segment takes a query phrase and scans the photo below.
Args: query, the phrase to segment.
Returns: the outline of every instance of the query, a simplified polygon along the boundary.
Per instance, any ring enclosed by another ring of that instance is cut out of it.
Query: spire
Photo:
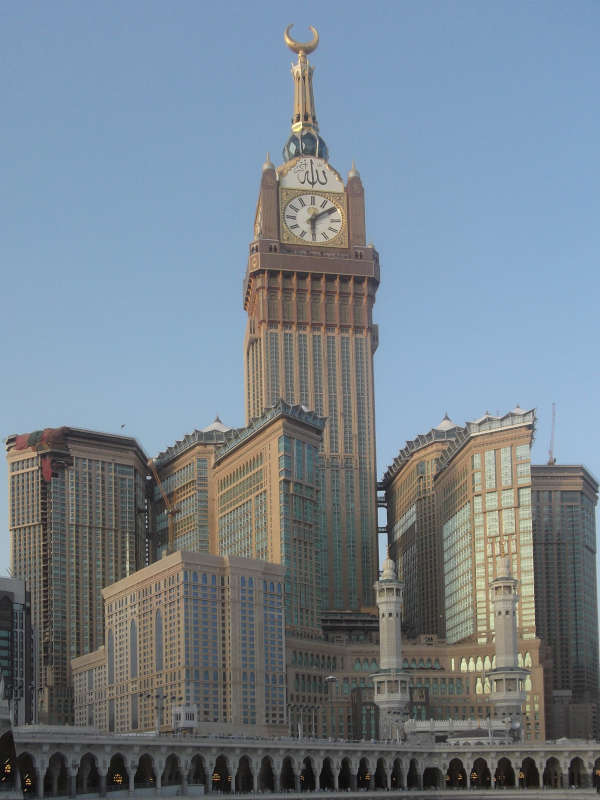
[[[360,179],[360,174],[356,167],[354,159],[352,162],[352,166],[348,174],[349,179],[353,177],[359,177]]]
[[[323,139],[319,136],[313,90],[313,69],[306,56],[317,48],[319,41],[318,32],[313,26],[309,26],[314,38],[308,42],[297,42],[289,35],[292,25],[288,25],[284,33],[284,41],[291,50],[298,55],[298,62],[292,65],[291,70],[294,82],[294,105],[292,121],[292,132],[283,149],[284,160],[288,161],[300,155],[310,155],[322,158],[328,159],[327,147]]]

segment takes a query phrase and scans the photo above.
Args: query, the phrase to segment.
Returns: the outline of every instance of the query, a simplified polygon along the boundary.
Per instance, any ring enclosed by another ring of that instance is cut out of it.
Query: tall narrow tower
[[[244,286],[244,307],[249,314],[244,347],[247,423],[283,398],[289,404],[299,403],[327,418],[321,453],[321,593],[323,609],[354,610],[373,606],[372,586],[377,574],[376,470],[373,359],[379,336],[372,319],[372,309],[379,280],[378,252],[365,241],[364,187],[354,166],[346,182],[329,163],[327,146],[319,133],[313,94],[313,68],[306,57],[318,45],[318,35],[314,27],[312,42],[295,42],[286,29],[284,40],[299,59],[292,67],[294,86],[294,108],[291,133],[283,149],[284,164],[276,168],[268,158],[264,164]]]
[[[525,680],[530,671],[518,666],[517,622],[516,607],[518,599],[517,590],[517,580],[511,575],[510,558],[506,557],[503,561],[498,576],[491,584],[493,599],[496,658],[496,667],[488,673],[492,686],[492,698],[497,716],[504,717],[507,728],[514,740],[522,740],[522,706],[526,699]]]
[[[393,738],[404,718],[406,707],[409,701],[410,676],[402,670],[402,639],[401,635],[403,592],[403,582],[398,578],[395,565],[389,554],[384,562],[381,578],[374,586],[379,615],[380,657],[380,671],[370,676],[374,687],[374,699],[380,711],[380,738]]]

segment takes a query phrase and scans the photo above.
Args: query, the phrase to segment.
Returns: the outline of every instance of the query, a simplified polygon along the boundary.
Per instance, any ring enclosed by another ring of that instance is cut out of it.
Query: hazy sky
[[[282,41],[283,28],[292,21],[296,38],[308,38],[308,24],[317,26],[322,42],[313,56],[317,112],[333,165],[345,176],[354,158],[366,188],[368,239],[379,249],[382,278],[374,314],[381,331],[375,363],[379,472],[383,471],[406,440],[437,425],[446,410],[457,423],[514,407],[538,408],[535,461],[547,461],[552,401],[557,403],[556,455],[560,463],[583,463],[598,475],[600,446],[598,345],[600,118],[598,99],[600,4],[596,2],[426,2],[233,2],[52,2],[0,4],[1,181],[0,198],[0,262],[2,274],[0,435],[66,425],[135,435],[150,456],[219,415],[230,426],[244,423],[242,345],[245,322],[241,290],[265,151],[279,164],[292,110],[291,54]],[[0,460],[0,568],[8,566],[6,467]]]

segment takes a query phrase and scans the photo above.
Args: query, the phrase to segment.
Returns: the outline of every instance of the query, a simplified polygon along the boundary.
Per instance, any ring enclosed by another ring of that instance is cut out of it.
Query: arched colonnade
[[[600,755],[593,745],[573,743],[570,749],[550,745],[488,746],[482,743],[470,747],[441,745],[397,748],[388,742],[335,742],[320,740],[269,740],[232,738],[208,739],[181,737],[108,735],[69,728],[38,728],[27,726],[9,731],[0,736],[0,789],[19,785],[30,797],[86,796],[153,789],[155,794],[245,793],[249,792],[375,790],[410,788],[416,789],[521,787],[590,787],[600,785]]]
[[[537,787],[564,788],[569,786],[590,787],[600,782],[600,756],[591,765],[578,756],[561,760],[556,757],[494,757],[438,754],[381,756],[352,754],[346,756],[310,753],[304,756],[296,753],[259,754],[241,751],[177,753],[161,748],[161,752],[100,753],[89,750],[76,756],[57,750],[48,754],[20,752],[8,771],[27,794],[38,797],[81,796],[88,794],[104,795],[121,790],[131,792],[152,788],[161,793],[162,787],[178,786],[177,793],[194,794],[194,786],[205,792],[231,793],[326,790],[330,791],[357,790],[471,788]]]

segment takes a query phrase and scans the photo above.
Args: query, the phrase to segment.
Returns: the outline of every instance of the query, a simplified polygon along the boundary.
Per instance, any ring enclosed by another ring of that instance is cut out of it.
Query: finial
[[[312,26],[309,27],[313,34],[313,39],[309,42],[299,42],[294,40],[289,33],[294,23],[288,25],[284,32],[284,40],[289,49],[293,52],[299,55],[303,54],[305,55],[314,51],[318,45],[319,41],[319,36],[317,30]]]
[[[263,172],[268,170],[275,169],[275,165],[271,162],[270,158],[270,154],[267,150],[266,159],[263,165],[262,170]]]
[[[300,156],[312,156],[328,161],[328,150],[325,142],[319,134],[313,91],[313,74],[314,70],[308,60],[307,55],[316,49],[319,41],[318,31],[310,25],[313,36],[312,42],[297,42],[290,35],[292,25],[288,25],[284,33],[284,41],[293,52],[298,54],[298,61],[291,68],[294,84],[294,101],[292,121],[292,131],[283,149],[283,157],[286,162]]]
[[[355,162],[353,159],[352,164],[352,166],[348,174],[348,178],[356,177],[360,178],[360,174],[356,168]]]

